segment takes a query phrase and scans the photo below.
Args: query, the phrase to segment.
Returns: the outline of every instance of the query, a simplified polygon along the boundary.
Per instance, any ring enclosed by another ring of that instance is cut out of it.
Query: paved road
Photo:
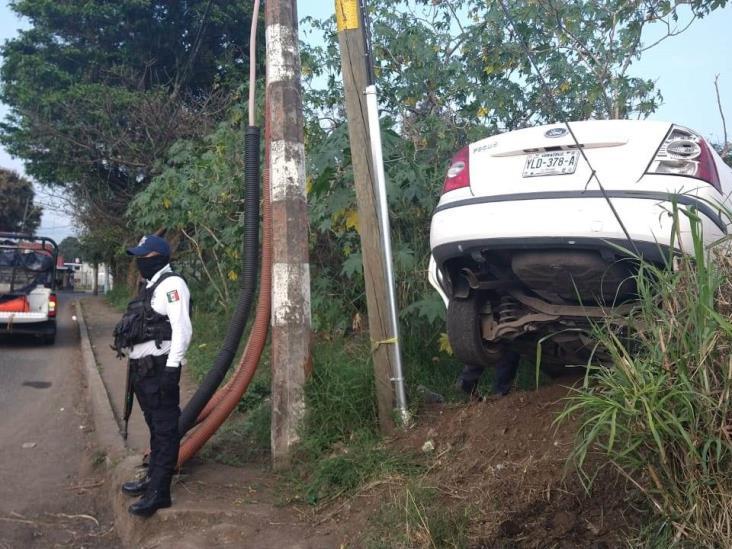
[[[102,469],[95,464],[93,427],[87,412],[86,394],[81,373],[82,366],[77,325],[72,317],[74,294],[60,293],[59,300],[58,332],[55,346],[48,346],[31,337],[0,337],[0,549],[22,547],[118,547],[119,543],[111,527],[111,518],[104,505],[106,488]]]

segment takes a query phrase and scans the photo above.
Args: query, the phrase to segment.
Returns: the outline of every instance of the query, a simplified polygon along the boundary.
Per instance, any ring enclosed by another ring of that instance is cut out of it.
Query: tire
[[[48,334],[43,336],[43,343],[50,346],[55,344],[56,334],[54,333],[52,334]]]
[[[448,338],[455,357],[466,365],[479,366],[486,366],[490,364],[492,356],[486,349],[482,338],[480,316],[480,311],[485,301],[485,297],[474,291],[465,299],[452,298],[449,302],[447,310],[447,328]]]

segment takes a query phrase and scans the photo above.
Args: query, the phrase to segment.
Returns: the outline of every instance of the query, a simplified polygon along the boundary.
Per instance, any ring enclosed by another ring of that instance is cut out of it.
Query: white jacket
[[[151,306],[155,312],[168,317],[172,330],[171,340],[163,341],[159,349],[153,340],[134,345],[129,354],[129,359],[138,359],[148,355],[157,356],[169,354],[165,367],[179,367],[190,343],[192,335],[189,306],[190,292],[184,280],[178,276],[171,276],[162,281],[154,291],[151,301]],[[163,274],[172,270],[170,265],[166,265],[153,276],[147,283],[146,287],[150,288]]]

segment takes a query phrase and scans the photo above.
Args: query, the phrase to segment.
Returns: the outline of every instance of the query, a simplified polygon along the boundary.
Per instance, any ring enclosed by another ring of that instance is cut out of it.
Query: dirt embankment
[[[423,411],[416,428],[398,437],[393,443],[397,450],[419,452],[425,455],[427,469],[421,482],[436,489],[438,505],[447,510],[463,509],[467,517],[467,546],[472,547],[592,547],[599,548],[620,546],[627,537],[629,523],[637,523],[638,511],[633,507],[634,493],[610,466],[600,469],[592,494],[586,492],[576,473],[567,464],[576,427],[572,421],[556,426],[553,421],[564,407],[568,389],[557,384],[535,391],[515,393],[498,400],[459,406],[435,406]],[[381,487],[379,494],[364,498],[357,514],[375,515],[387,496]],[[423,541],[414,537],[413,542],[421,546]]]

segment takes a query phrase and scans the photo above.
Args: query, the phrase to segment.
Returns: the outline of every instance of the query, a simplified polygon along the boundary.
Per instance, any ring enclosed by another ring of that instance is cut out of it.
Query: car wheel
[[[478,293],[473,291],[464,299],[453,298],[449,303],[447,311],[447,328],[448,338],[455,357],[462,362],[469,365],[486,366],[491,362],[492,355],[487,350],[482,338],[480,312],[486,298]]]
[[[43,338],[43,343],[46,345],[53,345],[55,342],[56,336],[55,332],[54,334],[44,335]]]

